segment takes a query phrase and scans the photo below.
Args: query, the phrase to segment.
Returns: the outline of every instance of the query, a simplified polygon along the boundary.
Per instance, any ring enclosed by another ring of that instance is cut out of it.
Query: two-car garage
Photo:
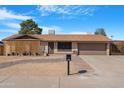
[[[107,48],[107,44],[105,43],[78,43],[78,47],[79,55],[106,55],[107,54],[106,50]]]

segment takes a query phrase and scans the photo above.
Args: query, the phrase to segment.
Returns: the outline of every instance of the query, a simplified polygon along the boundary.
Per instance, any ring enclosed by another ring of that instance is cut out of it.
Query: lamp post
[[[67,54],[66,56],[67,66],[67,75],[70,75],[70,64],[71,58],[71,54]]]

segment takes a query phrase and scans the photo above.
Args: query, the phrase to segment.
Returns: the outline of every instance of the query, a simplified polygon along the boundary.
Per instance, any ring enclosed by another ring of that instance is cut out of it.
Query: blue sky
[[[14,6],[10,5],[12,6],[0,6],[0,39],[2,39],[13,34],[17,34],[20,28],[20,26],[19,24],[23,21],[27,19],[32,19],[36,21],[37,24],[38,22],[39,27],[43,28],[43,34],[47,34],[47,31],[50,29],[54,29],[56,30],[56,34],[83,34],[88,33],[86,32],[93,33],[96,29],[97,28],[104,28],[109,37],[113,35],[113,39],[124,39],[124,6],[83,6],[85,5],[69,6],[62,5],[54,6],[28,6],[30,5],[24,6]]]

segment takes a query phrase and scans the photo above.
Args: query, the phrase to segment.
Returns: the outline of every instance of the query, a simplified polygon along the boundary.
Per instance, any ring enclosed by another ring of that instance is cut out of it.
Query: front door
[[[54,42],[48,42],[48,48],[49,46],[48,51],[49,49],[49,54],[53,54],[54,52]]]

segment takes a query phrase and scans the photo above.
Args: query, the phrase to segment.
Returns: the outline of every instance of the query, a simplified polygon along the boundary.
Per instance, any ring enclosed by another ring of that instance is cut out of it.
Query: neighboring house
[[[0,41],[0,55],[3,55],[4,51],[4,47],[3,42]]]
[[[45,54],[45,55],[49,54],[62,53],[70,53],[82,55],[109,55],[110,53],[110,47],[111,39],[108,38],[104,36],[100,35],[13,35],[4,39],[3,38],[4,45],[5,55],[24,55],[28,54],[33,55],[41,55]]]

